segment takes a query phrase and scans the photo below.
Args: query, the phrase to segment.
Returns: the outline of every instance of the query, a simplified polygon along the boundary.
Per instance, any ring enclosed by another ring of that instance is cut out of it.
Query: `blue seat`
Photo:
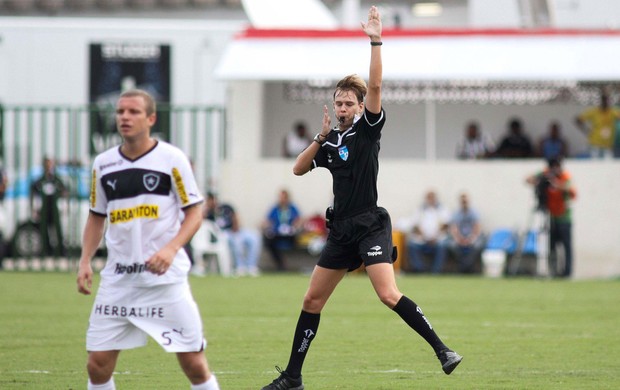
[[[533,230],[530,230],[526,232],[521,252],[522,255],[535,255],[538,253],[537,240],[537,232]]]
[[[517,235],[513,230],[505,228],[499,228],[491,232],[487,241],[486,245],[486,249],[495,250],[502,250],[508,254],[513,254],[516,252],[518,244]]]

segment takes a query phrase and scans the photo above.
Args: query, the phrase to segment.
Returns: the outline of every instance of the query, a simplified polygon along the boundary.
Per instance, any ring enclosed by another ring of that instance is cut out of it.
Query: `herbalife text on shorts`
[[[118,317],[154,318],[164,318],[164,307],[131,307],[108,305],[96,305],[94,311],[95,314],[100,315]]]

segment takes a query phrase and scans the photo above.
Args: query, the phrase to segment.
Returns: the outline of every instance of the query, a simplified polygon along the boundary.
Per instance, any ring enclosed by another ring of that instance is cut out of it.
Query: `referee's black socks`
[[[420,307],[419,307],[410,299],[403,295],[396,305],[392,309],[413,329],[419,334],[431,345],[437,355],[442,350],[447,348],[434,331],[431,324],[424,315]]]
[[[294,335],[293,343],[288,365],[285,371],[292,377],[296,378],[300,376],[303,363],[311,342],[314,338],[317,332],[320,319],[320,313],[316,314],[306,312],[302,310],[298,320]]]

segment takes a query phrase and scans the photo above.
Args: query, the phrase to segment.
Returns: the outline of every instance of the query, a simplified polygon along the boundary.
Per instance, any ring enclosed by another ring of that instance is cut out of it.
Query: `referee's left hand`
[[[367,23],[361,22],[362,28],[365,33],[371,38],[381,39],[382,27],[381,17],[378,8],[375,6],[371,6],[369,10]]]

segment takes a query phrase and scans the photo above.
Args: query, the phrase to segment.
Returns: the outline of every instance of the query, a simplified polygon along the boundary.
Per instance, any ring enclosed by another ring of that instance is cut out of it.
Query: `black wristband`
[[[371,41],[370,44],[372,46],[381,46],[383,44],[382,41]]]

